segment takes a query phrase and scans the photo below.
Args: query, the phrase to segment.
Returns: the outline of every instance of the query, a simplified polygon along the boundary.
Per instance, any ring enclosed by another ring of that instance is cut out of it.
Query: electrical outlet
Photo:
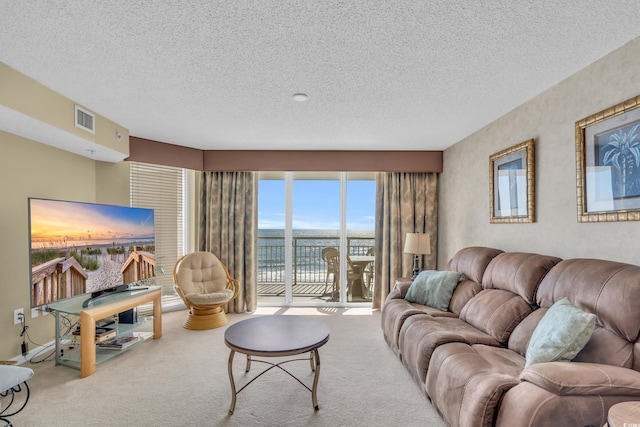
[[[31,308],[31,318],[35,318],[39,316],[39,309],[37,308]]]
[[[22,308],[14,310],[14,325],[18,325],[22,323],[22,321],[24,318],[24,310],[25,309]]]

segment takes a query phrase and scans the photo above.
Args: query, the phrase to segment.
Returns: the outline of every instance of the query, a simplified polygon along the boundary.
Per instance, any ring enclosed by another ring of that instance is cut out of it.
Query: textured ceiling
[[[638,0],[529,0],[423,0],[340,0],[116,1],[21,0],[0,2],[0,61],[130,130],[130,135],[203,149],[274,149],[443,150],[630,40],[640,36]],[[309,95],[307,102],[295,102],[291,96],[299,91]]]

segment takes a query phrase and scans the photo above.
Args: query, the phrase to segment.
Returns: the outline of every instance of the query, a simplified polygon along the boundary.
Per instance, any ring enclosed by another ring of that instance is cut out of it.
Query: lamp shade
[[[417,233],[407,233],[404,248],[404,253],[415,254],[430,254],[430,238],[429,234]]]

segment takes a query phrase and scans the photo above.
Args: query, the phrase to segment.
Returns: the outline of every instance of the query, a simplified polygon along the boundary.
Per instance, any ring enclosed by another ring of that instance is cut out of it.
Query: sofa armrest
[[[395,285],[394,290],[398,290],[400,294],[400,298],[405,298],[407,292],[409,288],[413,282],[409,279],[397,279]]]
[[[394,286],[391,290],[387,296],[386,300],[399,299],[404,299],[409,288],[412,282],[407,279],[397,279]]]
[[[619,396],[624,395],[637,396],[640,392],[640,372],[625,368],[601,364],[574,362],[550,362],[530,365],[520,373],[520,380],[529,382],[557,395],[612,395]]]

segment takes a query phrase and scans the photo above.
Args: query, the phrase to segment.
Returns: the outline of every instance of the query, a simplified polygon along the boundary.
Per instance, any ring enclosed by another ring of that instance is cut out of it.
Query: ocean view
[[[293,245],[294,283],[324,283],[326,275],[326,264],[322,259],[322,249],[326,247],[333,247],[339,250],[339,230],[323,229],[295,229],[293,233]],[[284,274],[285,266],[284,235],[284,229],[258,229],[258,283],[283,283],[285,278]],[[369,249],[374,246],[374,230],[349,230],[347,234],[347,246],[349,255],[365,255]]]

